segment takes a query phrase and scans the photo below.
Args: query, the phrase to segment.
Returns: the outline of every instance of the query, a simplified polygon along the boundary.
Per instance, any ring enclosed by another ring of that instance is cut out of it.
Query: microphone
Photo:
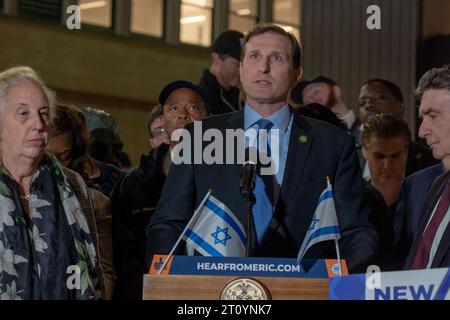
[[[243,164],[241,171],[240,182],[240,190],[242,197],[246,198],[247,206],[247,222],[246,231],[247,237],[246,256],[250,256],[251,251],[254,245],[254,228],[253,213],[252,209],[254,204],[256,200],[253,191],[255,187],[256,179],[256,171],[257,167],[254,161],[248,160]]]
[[[243,165],[241,170],[240,183],[240,189],[241,195],[247,198],[251,197],[252,194],[255,187],[256,173],[256,165],[254,162],[250,161],[246,161]]]

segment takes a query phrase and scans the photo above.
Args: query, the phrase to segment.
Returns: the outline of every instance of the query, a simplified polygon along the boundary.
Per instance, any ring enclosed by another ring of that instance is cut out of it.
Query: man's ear
[[[367,159],[368,155],[367,154],[368,150],[367,152],[366,149],[363,145],[361,148],[364,159],[368,160]]]
[[[303,73],[303,69],[300,67],[296,70],[295,70],[293,82],[292,88],[293,87],[298,84],[301,78]]]
[[[211,58],[213,63],[217,63],[221,61],[220,56],[216,53],[212,52],[214,53],[211,53]]]

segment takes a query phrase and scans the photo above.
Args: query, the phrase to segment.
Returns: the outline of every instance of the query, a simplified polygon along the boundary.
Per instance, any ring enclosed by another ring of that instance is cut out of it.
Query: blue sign
[[[450,300],[450,269],[443,268],[439,269],[417,270],[379,273],[359,274],[342,277],[330,278],[329,283],[329,290],[330,300]]]
[[[297,259],[285,258],[229,257],[178,256],[173,256],[170,260],[162,274],[179,275],[209,275],[232,276],[247,276],[270,277],[297,278],[328,278],[335,275],[337,269],[334,265],[336,260],[312,260],[304,259],[300,265],[297,263]],[[167,257],[155,255],[151,267],[150,274],[157,274]],[[343,269],[344,274],[346,274],[346,267],[344,262]]]

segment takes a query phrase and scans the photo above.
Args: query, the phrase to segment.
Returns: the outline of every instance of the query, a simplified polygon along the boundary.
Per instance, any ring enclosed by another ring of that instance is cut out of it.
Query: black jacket
[[[379,252],[373,263],[379,266],[382,271],[401,270],[406,257],[399,247],[398,241],[395,237],[394,228],[395,214],[397,203],[389,207],[387,205],[382,195],[373,185],[368,182],[365,182],[364,198],[370,209],[369,220],[375,227],[380,240],[379,245]]]
[[[145,259],[146,243],[146,228],[160,198],[165,179],[162,167],[165,156],[169,149],[169,145],[163,145],[152,150],[149,155],[142,155],[139,166],[122,177],[116,184],[113,190],[111,199],[113,211],[113,231],[114,263],[117,276],[117,281],[115,292],[115,299],[142,299],[142,275],[148,271]]]
[[[208,110],[209,114],[214,115],[237,111],[241,109],[241,104],[239,96],[240,92],[239,88],[232,88],[227,91],[222,88],[214,75],[208,70],[204,70],[202,77],[199,83],[206,91],[207,99]]]

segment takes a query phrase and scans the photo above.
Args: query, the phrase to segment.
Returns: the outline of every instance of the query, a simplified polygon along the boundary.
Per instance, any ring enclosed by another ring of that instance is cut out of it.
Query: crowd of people
[[[318,75],[310,80],[302,80],[302,48],[294,35],[274,24],[259,24],[246,34],[231,30],[222,33],[212,45],[211,66],[199,76],[199,83],[176,79],[161,88],[157,106],[151,107],[147,123],[149,145],[135,168],[131,169],[113,120],[102,112],[58,104],[56,96],[33,69],[23,66],[9,68],[0,73],[0,299],[142,299],[143,276],[148,270],[153,255],[169,253],[209,190],[243,225],[247,224],[247,203],[240,193],[241,164],[173,162],[181,128],[192,136],[191,141],[183,141],[195,152],[203,153],[210,141],[194,139],[212,129],[226,137],[228,130],[266,130],[278,133],[278,140],[269,142],[264,154],[277,163],[278,171],[264,176],[260,166],[255,179],[252,234],[255,240],[247,251],[249,256],[295,258],[312,222],[320,194],[331,180],[340,234],[339,249],[351,273],[364,272],[369,265],[379,265],[382,271],[450,267],[450,66],[432,69],[421,78],[416,91],[420,104],[419,114],[422,120],[418,134],[427,144],[413,142],[413,134],[403,118],[407,106],[399,86],[386,79],[370,79],[361,85],[357,108],[345,103],[340,84],[324,75]],[[311,247],[304,257],[312,259],[336,258],[335,246],[331,241],[324,241]],[[70,266],[77,266],[80,271],[80,285],[70,286]],[[189,252],[182,242],[175,250],[175,254],[184,255]],[[224,149],[224,158],[235,157],[233,150]],[[245,139],[244,148],[258,147]]]

